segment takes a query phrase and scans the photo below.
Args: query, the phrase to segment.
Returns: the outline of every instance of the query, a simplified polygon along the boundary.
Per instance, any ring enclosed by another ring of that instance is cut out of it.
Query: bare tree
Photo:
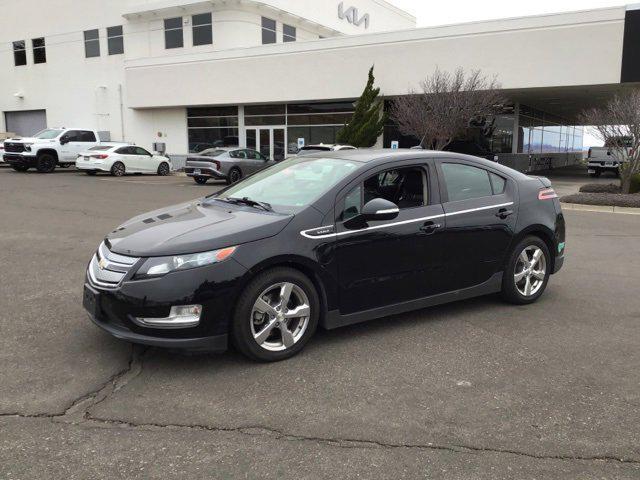
[[[605,143],[614,158],[620,162],[620,177],[622,193],[629,193],[633,176],[640,173],[640,90],[634,90],[630,93],[625,95],[616,95],[605,107],[586,110],[582,115],[582,124],[592,126],[593,133]]]
[[[392,103],[390,116],[397,124],[402,134],[417,137],[423,147],[442,150],[457,137],[463,134],[473,119],[489,117],[501,109],[504,100],[499,91],[500,87],[495,78],[488,78],[479,70],[471,71],[468,76],[462,68],[458,68],[453,74],[436,69],[435,73],[420,83],[420,92],[410,91],[408,95],[399,97]]]

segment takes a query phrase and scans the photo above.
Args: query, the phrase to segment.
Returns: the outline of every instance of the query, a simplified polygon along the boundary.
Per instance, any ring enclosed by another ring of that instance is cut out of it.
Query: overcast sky
[[[512,0],[451,0],[444,2],[437,2],[426,0],[387,0],[416,16],[418,26],[429,26],[522,16],[600,8],[623,5],[626,3],[620,0],[538,0],[534,1]],[[585,147],[602,145],[601,141],[591,136],[589,132],[585,132]],[[628,4],[634,1],[629,0]]]

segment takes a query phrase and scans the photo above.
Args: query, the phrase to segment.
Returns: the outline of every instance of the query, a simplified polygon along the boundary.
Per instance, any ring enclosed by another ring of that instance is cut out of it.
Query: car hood
[[[106,240],[112,251],[119,254],[140,257],[175,255],[208,251],[231,246],[239,245],[277,235],[292,219],[294,215],[289,215],[263,211],[250,207],[231,205],[220,202],[207,202],[198,201],[169,207],[138,216],[126,222],[108,235]]]

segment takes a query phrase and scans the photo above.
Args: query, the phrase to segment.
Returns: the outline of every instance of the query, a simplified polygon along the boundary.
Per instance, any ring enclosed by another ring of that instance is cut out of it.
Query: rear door
[[[404,302],[432,295],[441,292],[439,280],[443,267],[443,247],[442,238],[444,215],[440,204],[435,172],[429,169],[430,162],[423,160],[413,163],[406,163],[374,169],[365,174],[341,191],[336,200],[336,230],[335,257],[338,267],[340,312],[348,314]],[[370,222],[363,228],[349,228],[346,222],[359,214],[364,204],[374,198],[384,198],[397,204],[400,210],[398,217],[392,220]]]
[[[446,217],[446,229],[444,233],[446,245],[447,274],[442,277],[448,291],[456,290],[473,286],[486,282],[497,272],[502,270],[506,253],[514,234],[517,219],[518,203],[517,183],[497,170],[493,170],[465,160],[443,160],[437,162],[441,193],[443,198],[443,207]]]
[[[78,154],[89,149],[97,144],[97,139],[95,134],[93,131],[81,130],[76,130],[72,131],[68,131],[66,135],[69,141],[62,147],[66,153],[65,156],[67,161],[71,160],[75,161]]]

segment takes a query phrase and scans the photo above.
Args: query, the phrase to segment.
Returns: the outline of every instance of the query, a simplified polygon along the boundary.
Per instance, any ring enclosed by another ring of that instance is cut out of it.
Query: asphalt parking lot
[[[185,356],[127,345],[98,330],[87,318],[80,303],[86,263],[107,231],[133,215],[212,192],[218,185],[197,186],[187,177],[92,177],[62,170],[50,175],[20,174],[0,167],[0,460],[1,479],[62,478],[294,478],[453,478],[457,479],[544,478],[640,478],[640,216],[568,211],[567,261],[537,305],[510,307],[493,296],[383,319],[330,332],[320,331],[300,356],[284,362],[264,365],[252,363],[232,351],[222,355]]]

